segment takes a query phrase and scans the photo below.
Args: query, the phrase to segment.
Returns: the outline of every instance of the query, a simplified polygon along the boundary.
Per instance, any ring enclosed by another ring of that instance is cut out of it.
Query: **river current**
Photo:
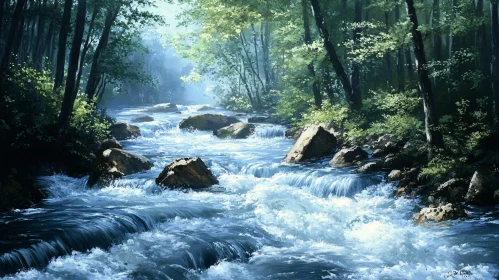
[[[287,164],[282,161],[295,141],[284,137],[285,126],[257,123],[256,133],[246,140],[221,140],[208,132],[179,130],[178,123],[188,116],[205,113],[196,111],[200,106],[179,106],[181,113],[154,113],[155,122],[138,124],[143,135],[139,138],[122,142],[125,149],[149,158],[154,165],[151,170],[122,178],[101,189],[86,187],[87,178],[76,179],[59,174],[38,179],[50,196],[37,208],[19,210],[0,216],[0,277],[7,279],[294,279],[496,279],[499,274],[499,208],[467,208],[470,220],[423,226],[414,224],[412,217],[419,206],[418,201],[393,197],[395,185],[384,181],[385,174],[353,175],[350,168],[335,168],[328,165],[328,158],[309,164]],[[162,190],[153,182],[163,168],[176,158],[201,157],[221,183],[205,191]],[[139,107],[113,109],[108,112],[118,120],[130,122],[134,118],[145,115]],[[210,113],[235,114],[219,109],[213,109]]]

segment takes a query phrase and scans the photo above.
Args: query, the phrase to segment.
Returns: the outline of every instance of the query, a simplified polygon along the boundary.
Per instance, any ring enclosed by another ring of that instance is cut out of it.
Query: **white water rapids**
[[[325,159],[315,163],[296,165],[283,163],[283,159],[295,141],[284,138],[285,127],[258,123],[255,135],[243,140],[220,140],[208,132],[178,130],[178,123],[186,117],[207,112],[196,112],[197,106],[179,106],[182,113],[154,113],[155,122],[139,124],[143,137],[122,142],[126,150],[146,156],[155,164],[151,171],[127,176],[102,189],[86,188],[86,178],[76,179],[60,175],[39,178],[50,196],[39,208],[16,211],[0,217],[0,275],[7,279],[296,279],[496,279],[499,271],[499,208],[477,209],[467,208],[471,218],[463,222],[453,222],[427,227],[416,225],[411,221],[419,201],[393,197],[395,186],[384,181],[384,174],[352,175],[349,168],[332,168]],[[205,191],[189,192],[161,189],[153,182],[164,167],[175,159],[184,157],[201,157],[219,179],[220,184]],[[122,108],[109,111],[118,121],[128,121],[143,114],[139,108]],[[217,109],[213,113],[234,114]]]

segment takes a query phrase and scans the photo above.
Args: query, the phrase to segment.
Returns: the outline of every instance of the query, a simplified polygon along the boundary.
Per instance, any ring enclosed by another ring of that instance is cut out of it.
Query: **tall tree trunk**
[[[409,79],[411,82],[414,78],[414,70],[412,62],[412,57],[411,53],[409,49],[405,50],[405,55],[407,67]]]
[[[5,9],[6,1],[4,0],[0,0],[0,42],[3,38],[3,18]],[[0,55],[0,60],[1,58],[1,53]]]
[[[442,39],[440,33],[440,0],[433,0],[432,24],[433,30],[432,38],[433,44],[433,52],[434,60],[438,62],[442,60]],[[435,89],[439,84],[439,80],[437,76],[434,80]]]
[[[405,89],[405,79],[404,66],[403,51],[402,47],[397,50],[397,72],[398,90],[400,91],[404,91]],[[399,22],[400,18],[400,8],[398,3],[396,3],[394,10],[395,18],[395,22]]]
[[[270,38],[270,25],[268,21],[266,21],[264,26],[263,22],[261,25],[261,39],[262,43],[263,63],[263,67],[265,78],[266,88],[267,86],[269,92],[272,87],[273,87],[273,81],[271,73],[270,62],[270,56],[269,52],[270,52],[269,46]]]
[[[85,91],[90,101],[93,101],[94,96],[97,89],[97,82],[99,75],[99,64],[101,55],[103,54],[107,46],[109,39],[111,28],[119,12],[120,6],[118,6],[113,9],[109,9],[106,14],[105,25],[98,44],[94,53],[92,64],[90,72]]]
[[[42,66],[43,55],[42,46],[43,45],[42,40],[44,34],[45,28],[45,15],[47,4],[47,0],[43,0],[42,9],[42,10],[39,16],[38,21],[37,33],[35,45],[33,52],[32,58],[34,63],[34,67],[39,70],[41,70]]]
[[[332,65],[341,84],[345,92],[345,97],[347,102],[354,108],[359,108],[358,104],[354,104],[355,98],[352,97],[353,93],[351,84],[349,79],[342,65],[334,48],[334,46],[330,39],[329,33],[325,25],[324,19],[321,12],[318,0],[311,0],[311,2],[314,13],[316,24],[318,28],[322,34],[324,41],[324,45],[327,52]]]
[[[76,75],[80,54],[80,48],[82,43],[85,25],[86,9],[86,0],[78,0],[78,8],[76,18],[76,22],[71,49],[70,52],[68,70],[65,89],[61,111],[59,115],[58,128],[59,136],[63,137],[69,127],[69,123],[76,97],[74,88],[76,83]]]
[[[13,53],[17,55],[18,45],[16,49],[15,42],[16,40],[20,40],[22,36],[22,32],[24,21],[23,11],[27,0],[18,0],[14,11],[11,20],[11,24],[9,29],[9,33],[6,41],[4,49],[4,53],[0,65],[0,75],[4,75],[6,73],[10,63],[10,59]]]
[[[87,35],[84,43],[83,48],[81,55],[80,61],[77,78],[76,81],[75,91],[77,92],[79,89],[80,84],[83,71],[83,67],[85,62],[85,58],[88,51],[91,45],[91,35],[93,31],[96,17],[100,8],[98,5],[95,5],[91,18],[89,26],[87,31]]]
[[[499,33],[498,10],[498,0],[491,0],[491,42],[492,58],[490,63],[492,86],[492,90],[494,98],[494,107],[496,118],[496,125],[499,120]]]
[[[304,26],[304,34],[305,44],[309,47],[312,43],[311,33],[310,29],[309,6],[307,0],[302,0],[302,10]],[[322,96],[319,90],[319,87],[316,79],[316,75],[313,60],[307,65],[309,73],[313,82],[312,84],[312,88],[315,104],[317,108],[322,108]]]
[[[359,63],[353,61],[351,77],[352,93],[354,99],[352,103],[356,104],[359,108],[362,104],[362,98],[360,86],[360,68]],[[362,4],[361,0],[355,0],[355,6],[354,21],[357,25],[353,32],[354,49],[357,49],[360,43],[360,39],[362,30],[360,27],[360,24],[362,20],[361,11],[362,13]],[[390,75],[391,77],[391,72]]]
[[[47,60],[48,63],[53,63],[53,51],[54,45],[53,47],[54,41],[54,37],[55,37],[54,33],[55,25],[55,19],[51,19],[48,29],[45,43],[43,44],[41,52],[44,53],[46,52]],[[54,0],[54,4],[53,8],[54,14],[57,12],[59,0]],[[53,67],[52,65],[52,69],[53,71]]]
[[[480,92],[486,94],[487,98],[487,111],[489,122],[493,124],[494,118],[494,102],[491,85],[489,71],[490,54],[489,45],[487,41],[486,26],[484,21],[475,33],[475,47],[479,52],[480,59],[477,65],[481,72],[484,77],[479,86]],[[477,0],[476,5],[476,11],[477,17],[483,19],[484,17],[484,7],[483,0]]]
[[[66,52],[66,43],[69,31],[70,25],[71,15],[71,11],[73,0],[65,0],[64,12],[63,13],[60,32],[59,35],[58,49],[56,66],[55,77],[54,89],[57,89],[61,87],[63,83]]]
[[[439,61],[443,60],[442,59],[442,40],[440,34],[440,0],[433,0],[433,9],[432,22],[433,32],[432,36],[433,44],[433,50],[434,60]]]
[[[418,20],[413,0],[405,0],[407,12],[409,19],[412,24],[411,31],[414,48],[414,52],[416,57],[416,62],[418,73],[419,88],[422,95],[425,117],[425,127],[428,146],[428,156],[431,160],[435,148],[439,148],[443,147],[443,138],[441,134],[437,129],[439,123],[435,108],[433,92],[431,87],[431,83],[426,65],[427,63],[424,46],[423,38],[421,33],[418,29],[419,27]]]
[[[392,83],[393,77],[392,72],[393,74],[392,68],[391,57],[390,52],[386,52],[385,55],[384,55],[387,68],[387,73],[388,81],[387,85],[390,86]],[[385,11],[384,14],[386,31],[388,34],[389,30],[389,15],[388,11]]]

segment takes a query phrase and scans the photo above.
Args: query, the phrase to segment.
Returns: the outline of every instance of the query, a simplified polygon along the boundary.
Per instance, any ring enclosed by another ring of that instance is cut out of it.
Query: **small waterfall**
[[[294,173],[280,173],[274,176],[272,179],[278,182],[284,182],[291,186],[302,188],[307,190],[312,194],[319,197],[326,198],[333,196],[340,197],[342,196],[351,197],[360,192],[367,187],[381,182],[381,178],[366,177],[366,178],[351,174],[342,175],[334,174],[324,174],[324,172],[318,171]]]
[[[277,125],[270,125],[265,124],[261,125],[257,125],[256,128],[255,132],[255,136],[259,138],[284,138],[285,136],[286,128],[285,126]]]

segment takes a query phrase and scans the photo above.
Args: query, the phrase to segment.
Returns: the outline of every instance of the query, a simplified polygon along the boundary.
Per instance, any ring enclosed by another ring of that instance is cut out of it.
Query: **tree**
[[[76,17],[76,22],[70,54],[66,84],[61,111],[59,115],[58,128],[59,137],[63,137],[69,126],[69,123],[73,108],[76,97],[76,92],[75,88],[76,84],[76,75],[78,68],[78,64],[80,56],[80,47],[82,43],[85,25],[86,7],[86,0],[78,0],[78,9]]]
[[[73,0],[65,0],[65,3],[59,35],[58,48],[56,68],[55,72],[55,76],[54,89],[61,87],[63,83],[66,52],[66,44],[70,26],[71,16],[71,9],[73,4]]]
[[[18,43],[15,43],[20,41],[22,37],[23,23],[24,21],[23,10],[27,0],[18,0],[13,14],[12,16],[11,23],[2,59],[0,65],[0,72],[3,76],[9,67],[10,59],[12,55],[16,55],[18,51]]]
[[[361,105],[356,103],[357,98],[353,96],[354,93],[349,79],[341,62],[337,54],[333,44],[330,38],[329,32],[325,25],[324,17],[322,15],[318,0],[311,0],[311,2],[314,13],[316,24],[322,35],[324,40],[324,46],[328,54],[331,63],[335,71],[337,76],[341,83],[345,94],[345,98],[349,104],[350,103],[352,107],[357,108]]]
[[[303,13],[304,33],[305,39],[305,43],[309,48],[312,43],[311,33],[310,29],[309,10],[308,0],[301,0]],[[310,77],[311,77],[313,81],[312,88],[316,107],[321,109],[322,103],[322,96],[319,90],[319,87],[316,79],[315,68],[312,60],[307,66],[310,73]]]
[[[414,47],[414,51],[418,73],[418,79],[419,89],[422,96],[425,116],[425,129],[428,147],[428,154],[429,158],[432,158],[435,148],[443,148],[443,138],[441,134],[437,129],[439,123],[434,102],[435,98],[432,89],[428,71],[423,39],[421,32],[418,30],[419,26],[418,20],[413,0],[405,0],[408,17],[412,25],[411,30],[412,39]]]

